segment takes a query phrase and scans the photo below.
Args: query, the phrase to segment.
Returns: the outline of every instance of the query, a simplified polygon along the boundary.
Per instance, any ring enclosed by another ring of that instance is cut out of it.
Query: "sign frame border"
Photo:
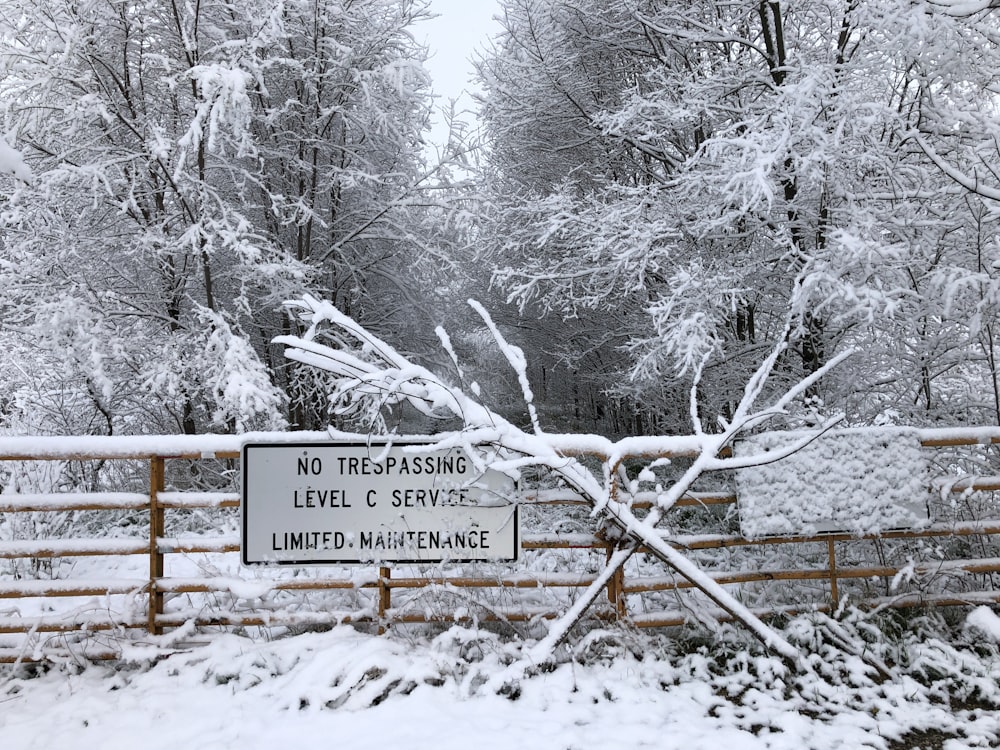
[[[352,565],[445,564],[507,564],[520,562],[522,550],[520,519],[520,503],[516,502],[509,504],[513,514],[511,521],[514,525],[513,536],[513,557],[494,559],[471,558],[421,559],[399,559],[381,560],[377,558],[348,560],[344,559],[330,560],[291,560],[247,561],[246,541],[248,536],[248,507],[247,496],[248,450],[252,448],[299,448],[372,447],[376,448],[416,446],[422,445],[433,446],[433,439],[422,440],[413,438],[398,440],[380,438],[371,440],[292,441],[246,442],[241,445],[240,490],[240,563],[246,567],[299,567]],[[479,506],[484,507],[509,507],[505,506]],[[516,493],[517,482],[513,480]],[[452,450],[463,450],[458,446]],[[445,448],[438,451],[450,450]]]

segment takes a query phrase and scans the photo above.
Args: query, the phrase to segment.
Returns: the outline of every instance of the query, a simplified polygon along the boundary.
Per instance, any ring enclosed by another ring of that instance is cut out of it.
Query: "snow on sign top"
[[[847,430],[823,435],[788,457],[736,471],[739,516],[742,534],[750,539],[776,535],[844,532],[859,535],[878,533],[890,529],[911,528],[927,518],[928,470],[917,434],[863,430]],[[774,432],[755,435],[738,442],[734,447],[734,455],[743,458],[758,456],[766,460],[767,454],[804,439],[806,433]]]

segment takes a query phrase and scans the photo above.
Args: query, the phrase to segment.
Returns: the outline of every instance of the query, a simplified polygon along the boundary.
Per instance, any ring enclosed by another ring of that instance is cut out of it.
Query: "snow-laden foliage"
[[[0,137],[0,173],[6,173],[12,175],[24,182],[29,182],[32,178],[32,172],[30,166],[25,162],[22,154],[11,146],[1,134]]]
[[[189,362],[189,366],[200,374],[211,390],[215,407],[211,416],[213,428],[244,432],[254,429],[272,430],[287,427],[286,421],[281,416],[284,396],[276,387],[245,336],[220,315],[204,310],[200,312],[203,319],[204,340],[200,354]]]
[[[0,133],[0,212],[5,350],[32,340],[41,354],[23,360],[42,385],[8,374],[21,395],[34,388],[40,408],[52,392],[91,394],[90,411],[101,432],[188,432],[290,422],[304,427],[326,418],[309,380],[271,362],[268,341],[290,325],[277,308],[287,296],[309,288],[382,325],[407,326],[434,307],[434,299],[414,290],[436,282],[436,272],[413,277],[410,264],[447,247],[458,231],[443,229],[452,209],[437,180],[442,164],[425,164],[421,134],[430,112],[430,85],[409,26],[427,12],[417,0],[239,2],[212,0],[196,3],[3,0],[0,4]],[[65,350],[67,359],[54,372],[47,353]]]
[[[508,1],[497,46],[480,64],[488,151],[486,182],[492,205],[486,223],[495,282],[523,309],[562,317],[564,356],[574,360],[581,379],[633,400],[633,408],[674,426],[681,420],[672,381],[688,382],[700,357],[710,358],[702,373],[704,397],[718,411],[728,409],[733,388],[752,370],[761,350],[782,336],[785,310],[791,302],[802,314],[780,369],[791,379],[812,371],[848,342],[868,353],[822,387],[826,400],[842,403],[854,419],[866,420],[891,407],[911,421],[934,421],[962,411],[974,422],[999,418],[994,326],[1000,179],[996,169],[998,40],[996,3],[829,1],[802,3],[697,0],[681,3],[609,0]]]

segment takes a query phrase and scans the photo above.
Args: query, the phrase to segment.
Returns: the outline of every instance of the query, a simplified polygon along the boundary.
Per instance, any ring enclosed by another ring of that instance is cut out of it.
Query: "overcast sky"
[[[489,38],[498,31],[499,27],[491,18],[499,13],[498,0],[431,0],[430,9],[439,17],[422,23],[414,29],[416,38],[428,44],[431,56],[426,65],[434,83],[434,91],[438,95],[437,106],[445,106],[450,99],[458,99],[457,110],[472,109],[473,103],[466,92],[473,87],[469,80],[473,74],[472,57],[476,51],[485,47]],[[439,144],[447,136],[440,123],[430,136]]]

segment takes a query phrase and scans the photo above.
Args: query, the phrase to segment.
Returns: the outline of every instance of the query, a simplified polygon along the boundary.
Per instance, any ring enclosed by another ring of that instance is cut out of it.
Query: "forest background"
[[[415,25],[430,12],[423,0],[205,0],[196,4],[142,0],[3,0],[0,6],[0,121],[6,168],[0,179],[0,324],[3,427],[11,433],[115,435],[361,427],[335,412],[324,375],[284,359],[273,338],[302,331],[281,303],[305,294],[330,301],[409,357],[456,381],[475,382],[489,406],[518,424],[529,424],[518,384],[465,299],[477,298],[525,353],[539,417],[548,430],[618,435],[686,432],[692,378],[704,413],[727,416],[750,374],[782,338],[788,338],[774,387],[801,380],[850,347],[857,353],[812,388],[802,420],[843,411],[849,424],[1000,424],[997,311],[1000,287],[1000,10],[990,0],[658,3],[641,0],[510,0],[501,4],[500,34],[478,62],[481,132],[457,125],[437,155],[424,141],[434,104]],[[437,428],[400,412],[389,425],[406,432]],[[464,365],[460,373],[438,339],[444,329]]]

